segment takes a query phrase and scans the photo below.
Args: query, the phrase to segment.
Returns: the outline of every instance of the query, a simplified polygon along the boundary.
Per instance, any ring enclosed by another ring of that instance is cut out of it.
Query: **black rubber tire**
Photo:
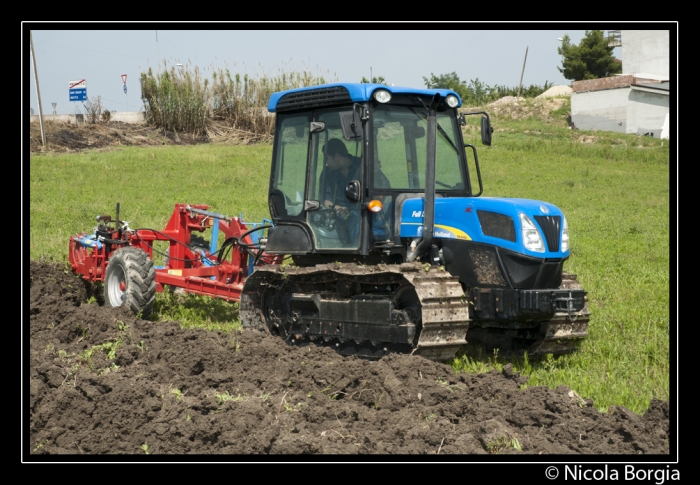
[[[104,281],[104,289],[105,305],[111,307],[127,306],[134,314],[145,317],[151,313],[156,294],[155,269],[152,262],[147,253],[136,247],[123,247],[114,252],[108,263]]]

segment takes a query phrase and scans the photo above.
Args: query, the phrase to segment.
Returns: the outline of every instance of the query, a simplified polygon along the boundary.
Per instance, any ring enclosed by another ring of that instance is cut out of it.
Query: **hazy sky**
[[[69,81],[86,79],[88,99],[100,96],[103,108],[118,111],[139,111],[142,107],[138,77],[150,67],[162,70],[163,59],[171,66],[177,63],[199,67],[208,78],[213,70],[224,69],[256,76],[305,71],[334,82],[359,82],[363,76],[383,76],[388,84],[412,87],[426,87],[422,78],[454,72],[464,81],[476,79],[490,86],[499,85],[516,88],[519,84],[527,47],[527,57],[522,80],[522,85],[569,84],[555,68],[562,64],[557,49],[565,33],[577,45],[586,31],[569,29],[564,23],[551,24],[552,30],[473,30],[489,24],[449,24],[449,30],[426,30],[422,24],[396,24],[397,30],[381,29],[392,24],[357,24],[357,30],[299,30],[295,24],[279,24],[280,30],[257,29],[256,23],[230,24],[231,30],[168,30],[185,24],[151,24],[143,24],[150,29],[134,30],[113,30],[121,24],[103,24],[107,30],[48,30],[80,27],[80,24],[37,23],[31,27],[48,27],[32,31],[43,113],[52,114],[52,102],[57,103],[56,113],[85,112],[81,103],[69,101]],[[29,77],[29,106],[38,114],[38,103],[27,38],[23,38],[22,75]],[[596,25],[590,28],[620,29],[625,24]],[[127,95],[123,90],[122,74],[127,74]],[[528,24],[513,24],[514,28],[528,29]],[[621,59],[621,48],[616,47],[613,54]],[[102,27],[93,23],[83,25],[92,29]],[[314,24],[327,28],[334,24]],[[132,28],[139,24],[123,24]],[[576,22],[573,27],[586,26]],[[217,29],[227,25],[214,24]],[[207,27],[198,23],[197,28]]]

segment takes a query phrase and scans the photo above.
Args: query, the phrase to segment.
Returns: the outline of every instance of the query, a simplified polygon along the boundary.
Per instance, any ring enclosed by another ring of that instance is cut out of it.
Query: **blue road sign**
[[[127,92],[127,88],[126,83],[123,88],[124,90],[125,95]]]
[[[69,100],[72,101],[83,101],[87,100],[86,89],[87,88],[83,88],[79,89],[69,89]]]

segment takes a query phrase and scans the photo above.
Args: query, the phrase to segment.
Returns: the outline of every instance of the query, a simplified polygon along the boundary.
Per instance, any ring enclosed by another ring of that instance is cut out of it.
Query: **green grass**
[[[120,219],[128,221],[131,228],[164,228],[173,211],[176,203],[207,204],[215,211],[232,216],[243,214],[245,220],[256,222],[269,217],[266,201],[271,147],[263,145],[244,146],[201,145],[194,147],[168,147],[143,148],[133,147],[112,151],[52,156],[48,155],[32,156],[30,160],[30,260],[45,257],[66,260],[69,237],[80,232],[90,232],[95,225],[95,217],[99,214],[111,214],[114,218],[116,203],[120,202]]]
[[[204,328],[211,331],[220,331],[227,333],[233,330],[242,330],[238,313],[238,304],[205,296],[192,294],[184,294],[178,295],[167,291],[157,295],[152,318],[158,321],[179,321],[181,328]]]
[[[569,224],[572,252],[564,270],[576,274],[588,294],[591,316],[589,336],[578,353],[569,356],[511,360],[515,370],[529,376],[528,385],[569,386],[584,398],[592,398],[597,408],[605,411],[612,404],[625,406],[641,414],[652,398],[669,399],[670,350],[670,304],[670,154],[669,141],[614,133],[573,131],[566,128],[566,108],[556,111],[547,123],[528,117],[521,120],[491,116],[495,130],[492,147],[482,147],[477,132],[467,131],[467,141],[478,146],[485,196],[516,197],[545,200],[563,209]],[[269,216],[266,199],[271,155],[271,145],[229,146],[203,145],[194,147],[126,148],[114,151],[59,155],[32,155],[30,161],[30,259],[49,257],[66,261],[69,236],[93,230],[96,214],[113,214],[117,201],[121,204],[120,217],[133,227],[164,228],[176,203],[207,204],[215,211],[257,222]],[[178,320],[183,325],[228,331],[238,327],[237,305],[189,294],[185,299],[164,292],[157,297],[151,320]],[[464,355],[452,362],[456,371],[478,372],[499,369],[506,361],[495,355]]]

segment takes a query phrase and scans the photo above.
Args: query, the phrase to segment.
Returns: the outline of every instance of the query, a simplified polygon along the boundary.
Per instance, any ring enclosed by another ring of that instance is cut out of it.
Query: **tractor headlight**
[[[381,103],[386,103],[390,101],[391,99],[391,95],[388,91],[383,89],[380,89],[375,91],[373,95],[376,101],[380,102]]]
[[[568,225],[565,217],[563,215],[563,228],[562,233],[561,252],[565,252],[569,250],[569,240]]]
[[[538,230],[529,217],[522,213],[519,214],[521,223],[522,235],[523,243],[526,249],[536,252],[545,252],[543,240]]]
[[[446,97],[446,102],[447,104],[450,108],[454,108],[458,106],[459,102],[458,98],[454,95],[451,94]]]

